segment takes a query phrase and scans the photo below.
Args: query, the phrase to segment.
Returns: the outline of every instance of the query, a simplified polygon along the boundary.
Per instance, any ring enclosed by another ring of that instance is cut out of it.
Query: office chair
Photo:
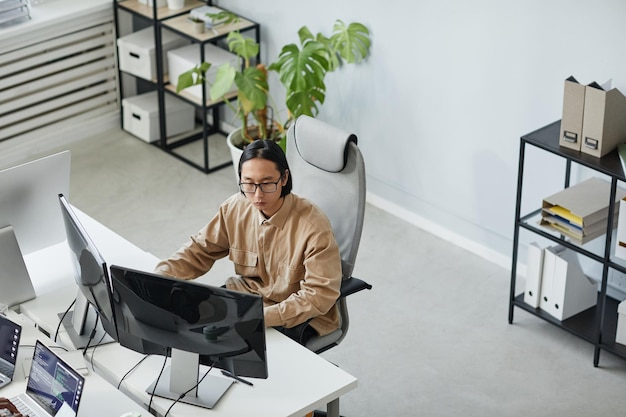
[[[349,318],[346,297],[364,289],[371,289],[372,285],[352,276],[362,230],[365,207],[365,170],[363,158],[357,145],[357,137],[353,134],[341,130],[308,116],[301,116],[289,127],[287,135],[286,154],[289,166],[294,173],[292,180],[294,193],[308,199],[322,209],[330,221],[340,250],[342,266],[342,276],[341,295],[337,302],[340,314],[341,323],[340,328],[330,334],[311,338],[304,346],[317,353],[321,353],[339,344],[345,338],[349,325]]]

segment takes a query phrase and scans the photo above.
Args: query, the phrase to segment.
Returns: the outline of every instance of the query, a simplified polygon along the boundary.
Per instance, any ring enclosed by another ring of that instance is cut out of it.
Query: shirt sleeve
[[[215,216],[207,225],[196,234],[190,237],[189,241],[183,245],[173,254],[167,259],[160,261],[155,268],[156,273],[180,279],[188,280],[198,278],[210,270],[215,261],[228,255],[229,247],[223,212],[221,207],[219,211]]]

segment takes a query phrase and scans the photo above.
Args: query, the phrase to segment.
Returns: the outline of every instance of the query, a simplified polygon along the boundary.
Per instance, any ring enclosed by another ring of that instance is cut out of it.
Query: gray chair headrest
[[[347,157],[347,144],[352,141],[356,144],[357,140],[357,136],[308,116],[301,116],[295,121],[294,132],[294,141],[299,154],[308,163],[328,172],[339,172],[343,170],[345,166]]]

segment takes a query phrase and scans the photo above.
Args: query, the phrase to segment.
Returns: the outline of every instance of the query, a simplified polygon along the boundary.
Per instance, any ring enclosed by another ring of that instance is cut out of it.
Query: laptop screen
[[[21,326],[8,319],[7,317],[0,315],[0,372],[7,377],[11,379],[13,378],[21,333]]]
[[[26,391],[27,395],[40,405],[50,416],[54,416],[65,402],[77,413],[80,400],[82,395],[84,383],[84,377],[68,365],[58,356],[42,343],[38,340],[36,344]]]

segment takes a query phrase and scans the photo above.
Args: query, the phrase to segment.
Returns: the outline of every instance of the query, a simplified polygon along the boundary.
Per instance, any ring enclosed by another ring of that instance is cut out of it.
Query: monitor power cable
[[[65,311],[60,319],[55,332],[53,341],[55,342],[57,341],[58,333],[59,335],[61,325],[72,307],[73,307],[76,302],[76,297]]]
[[[143,356],[143,358],[134,365],[131,369],[126,372],[120,380],[117,386],[118,391],[119,390],[123,381],[125,380],[127,376],[131,373],[145,360],[151,355],[147,354]]]

